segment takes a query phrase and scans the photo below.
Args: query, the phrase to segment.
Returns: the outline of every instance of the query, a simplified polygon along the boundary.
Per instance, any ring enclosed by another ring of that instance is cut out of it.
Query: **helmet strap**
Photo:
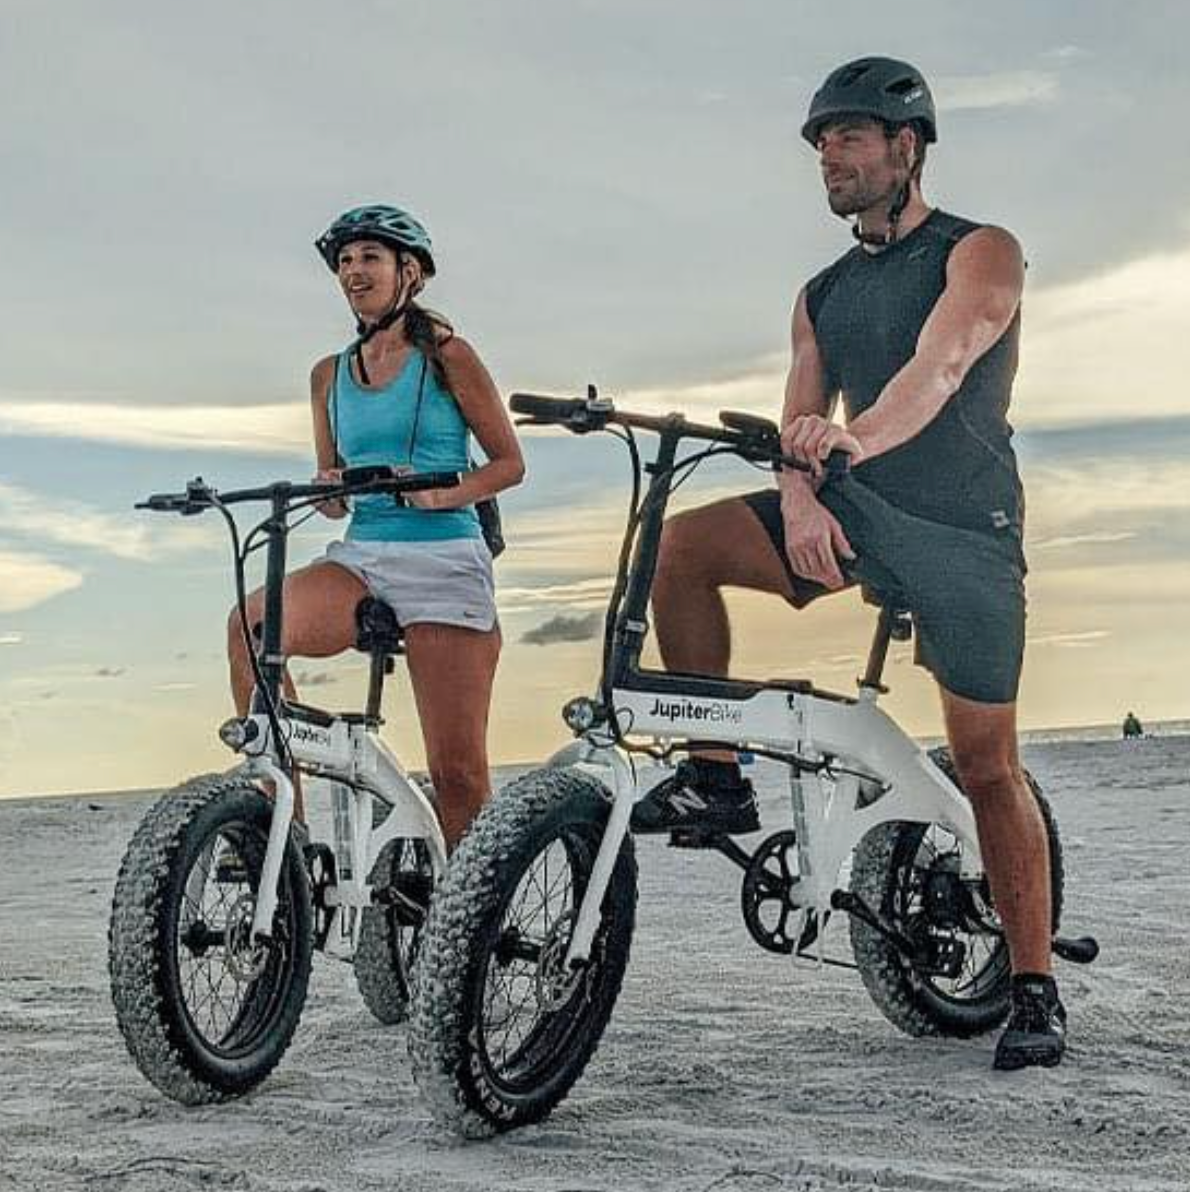
[[[412,295],[402,282],[388,310],[375,322],[369,325],[357,317],[356,324],[357,338],[351,350],[354,354],[361,383],[368,386],[371,382],[366,367],[363,354],[363,346],[377,334],[390,328],[403,318],[408,308]],[[398,251],[398,270],[402,266],[404,258],[403,254]]]
[[[852,235],[862,245],[885,248],[897,241],[900,219],[911,199],[911,182],[908,178],[898,189],[888,209],[886,217],[886,227],[883,233],[866,232],[862,229],[858,220],[852,225]]]

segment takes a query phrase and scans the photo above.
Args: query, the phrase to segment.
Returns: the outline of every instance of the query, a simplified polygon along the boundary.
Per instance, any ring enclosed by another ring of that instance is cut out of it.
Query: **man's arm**
[[[934,419],[963,382],[970,369],[1005,332],[1020,305],[1025,269],[1021,247],[1011,234],[1000,228],[986,227],[970,234],[956,245],[948,261],[946,286],[921,330],[914,355],[887,384],[876,402],[847,427],[862,446],[864,459],[884,454],[915,436]]]
[[[795,573],[814,580],[831,589],[842,587],[845,582],[838,565],[838,556],[855,557],[850,545],[835,517],[816,499],[814,479],[805,472],[783,469],[778,474],[788,559]],[[796,302],[792,322],[792,361],[787,380],[781,423],[783,448],[791,454],[790,438],[805,421],[828,423],[837,395],[829,390],[824,365],[808,313],[804,288]]]

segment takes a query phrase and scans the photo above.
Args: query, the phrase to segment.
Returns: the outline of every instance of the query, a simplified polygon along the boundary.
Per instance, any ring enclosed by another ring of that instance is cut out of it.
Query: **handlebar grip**
[[[512,412],[528,416],[541,421],[567,421],[587,409],[587,402],[583,399],[565,399],[517,392],[511,395],[509,404]]]
[[[395,478],[391,486],[394,492],[401,493],[419,491],[430,489],[459,487],[460,482],[460,474],[455,471],[442,471],[411,474],[404,477]]]
[[[827,479],[839,478],[848,474],[851,466],[851,457],[849,453],[839,448],[830,452],[824,464],[824,472]]]

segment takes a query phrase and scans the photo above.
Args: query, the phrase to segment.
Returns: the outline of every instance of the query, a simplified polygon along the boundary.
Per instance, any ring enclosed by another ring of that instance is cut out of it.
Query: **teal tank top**
[[[364,390],[356,383],[351,371],[348,352],[340,353],[327,406],[332,435],[345,466],[379,465],[410,466],[415,472],[448,471],[464,472],[470,467],[468,427],[452,395],[440,384],[431,365],[420,351],[413,348],[401,372],[381,390]],[[398,506],[390,496],[354,497],[353,510],[346,536],[347,540],[407,542],[478,538],[482,535],[474,507],[446,510],[427,510]]]

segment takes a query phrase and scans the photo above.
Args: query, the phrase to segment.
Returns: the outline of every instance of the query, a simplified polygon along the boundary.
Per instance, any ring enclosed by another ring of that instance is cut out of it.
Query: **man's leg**
[[[774,593],[792,601],[793,587],[773,539],[742,498],[733,498],[676,515],[665,523],[653,591],[654,622],[663,661],[668,671],[720,677],[728,673],[731,645],[730,629],[722,588],[732,586]],[[687,827],[726,832],[748,832],[759,826],[752,785],[742,779],[734,753],[720,750],[699,750],[634,808],[632,825],[635,832],[663,832]]]
[[[1064,1044],[1064,1015],[1050,975],[1052,920],[1049,850],[1044,820],[1022,772],[1018,754],[1014,704],[987,704],[964,699],[943,689],[942,698],[948,740],[963,789],[972,801],[982,854],[995,905],[1003,924],[1014,976],[1013,1013],[996,1054],[996,1067],[1012,1068],[1059,1062]]]

